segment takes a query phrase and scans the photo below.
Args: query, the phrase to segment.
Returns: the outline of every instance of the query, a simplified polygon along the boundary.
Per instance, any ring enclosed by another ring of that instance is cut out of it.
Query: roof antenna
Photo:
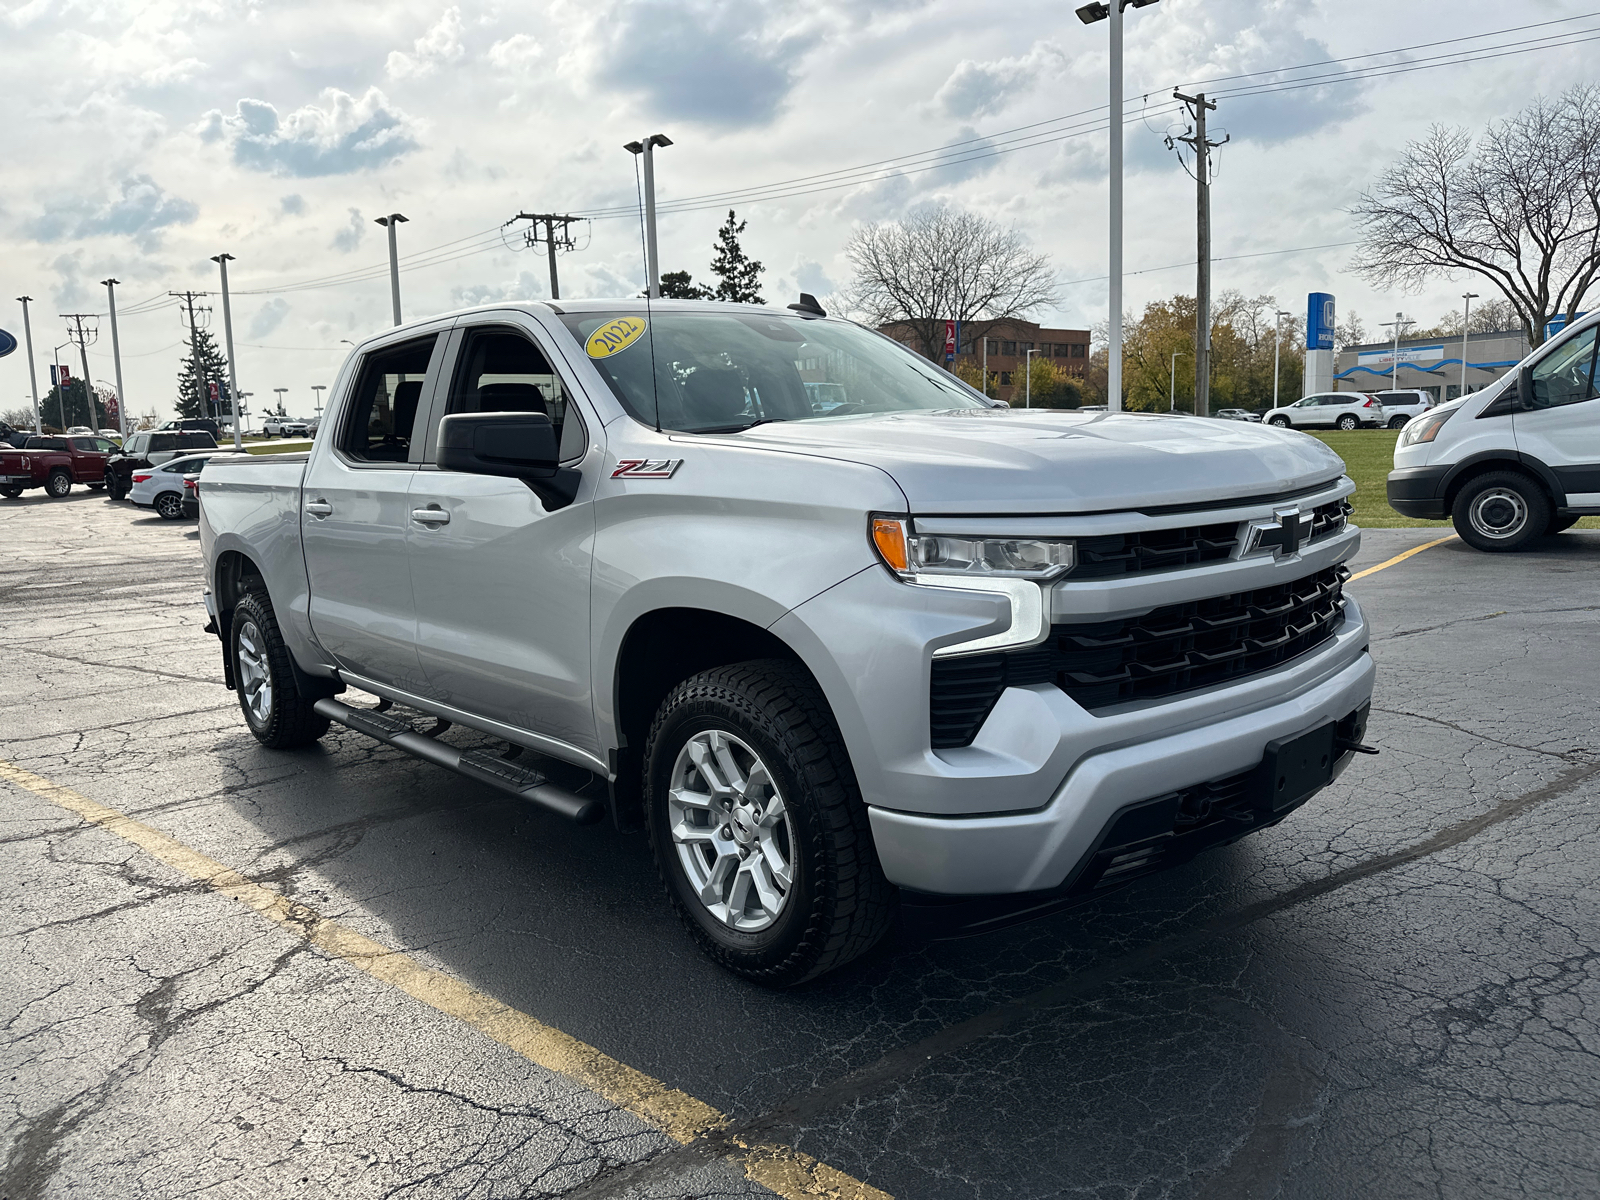
[[[647,336],[649,343],[651,366],[651,377],[655,416],[655,430],[658,434],[662,432],[660,419],[659,394],[653,338],[654,333],[651,305],[651,281],[644,218],[644,206],[639,165],[640,154],[635,153],[634,160],[641,235],[641,248],[645,264],[646,284],[644,294],[647,312]]]

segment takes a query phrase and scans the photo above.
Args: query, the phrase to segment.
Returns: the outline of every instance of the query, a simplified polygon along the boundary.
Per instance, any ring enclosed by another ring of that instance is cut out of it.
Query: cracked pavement
[[[1585,1196],[1600,1194],[1600,660],[1599,531],[1571,531],[1522,556],[1486,556],[1449,542],[1351,586],[1372,623],[1379,679],[1369,740],[1383,748],[1280,825],[1079,909],[979,939],[925,944],[898,933],[865,960],[796,992],[772,995],[727,976],[698,956],[666,907],[643,838],[574,827],[338,727],[314,750],[275,754],[254,743],[221,679],[219,643],[205,634],[195,529],[80,491],[56,503],[34,493],[0,507],[0,758],[71,788],[727,1113],[733,1127],[683,1148],[636,1116],[337,959],[35,793],[0,782],[0,1024],[0,1196],[651,1196],[771,1195],[722,1154],[735,1136],[787,1144],[899,1198]],[[1358,568],[1439,536],[1437,530],[1369,530]]]

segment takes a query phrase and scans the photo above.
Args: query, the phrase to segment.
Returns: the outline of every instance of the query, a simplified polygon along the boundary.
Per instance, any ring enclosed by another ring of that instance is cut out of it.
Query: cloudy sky
[[[766,298],[787,304],[799,289],[825,295],[849,282],[843,251],[853,228],[943,200],[1013,224],[1052,258],[1061,280],[1059,309],[1040,318],[1082,328],[1105,318],[1106,134],[1091,127],[1105,96],[1107,26],[1083,27],[1062,2],[976,5],[948,0],[526,0],[518,5],[430,0],[359,2],[2,0],[0,62],[7,112],[0,134],[0,326],[22,335],[19,295],[32,294],[37,360],[66,338],[60,312],[105,310],[104,278],[117,277],[125,381],[132,410],[170,412],[184,331],[168,290],[217,290],[214,253],[230,252],[240,386],[262,400],[287,387],[291,412],[310,414],[313,384],[330,382],[347,345],[390,321],[382,213],[402,211],[401,254],[438,250],[401,275],[408,318],[497,299],[548,296],[545,257],[494,231],[518,211],[596,212],[634,203],[634,161],[621,144],[659,129],[677,143],[657,156],[659,197],[682,208],[661,219],[662,266],[704,276],[726,201],[690,199],[803,179],[736,208],[750,222],[745,249],[766,264]],[[1480,126],[1594,74],[1595,45],[1580,44],[1357,79],[1351,70],[1600,26],[1599,19],[1297,72],[1333,83],[1229,97],[1228,90],[1285,83],[1285,75],[1211,83],[1224,99],[1212,122],[1233,139],[1219,154],[1214,203],[1215,287],[1275,293],[1284,307],[1303,312],[1307,291],[1327,289],[1373,324],[1400,306],[1431,323],[1467,287],[1444,279],[1412,298],[1376,293],[1349,272],[1355,249],[1333,246],[1354,236],[1345,209],[1407,142],[1436,122]],[[1176,128],[1171,88],[1579,16],[1594,6],[1569,0],[1259,0],[1164,0],[1128,14],[1128,235],[1128,307],[1193,286],[1194,254],[1194,186],[1162,139]],[[636,216],[592,220],[560,266],[566,296],[634,294],[643,281]],[[829,174],[958,146],[957,162],[928,170]],[[27,368],[21,352],[0,360],[0,410],[27,403]],[[108,328],[89,356],[96,379],[111,376]],[[355,282],[305,286],[361,271]]]

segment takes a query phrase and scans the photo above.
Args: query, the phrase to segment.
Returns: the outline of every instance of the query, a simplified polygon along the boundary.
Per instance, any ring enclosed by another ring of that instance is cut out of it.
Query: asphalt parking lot
[[[0,502],[0,983],[3,1197],[557,1196],[1235,1197],[1596,1196],[1600,1184],[1600,531],[1570,531],[1521,556],[1484,556],[1450,540],[1351,584],[1372,622],[1379,678],[1369,739],[1382,748],[1281,825],[1080,909],[981,939],[927,944],[898,934],[866,959],[801,990],[773,995],[724,974],[697,954],[666,907],[643,838],[568,825],[338,727],[309,752],[271,753],[252,740],[222,679],[219,643],[205,634],[195,528],[76,489],[68,499]],[[1358,572],[1448,531],[1369,531]]]

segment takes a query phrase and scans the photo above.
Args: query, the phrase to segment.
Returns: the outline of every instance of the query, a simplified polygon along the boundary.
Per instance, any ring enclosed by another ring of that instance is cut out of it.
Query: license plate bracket
[[[1256,792],[1257,807],[1268,814],[1282,813],[1294,807],[1332,781],[1337,756],[1335,745],[1337,722],[1331,721],[1317,728],[1290,738],[1273,740],[1267,744],[1259,771]]]

